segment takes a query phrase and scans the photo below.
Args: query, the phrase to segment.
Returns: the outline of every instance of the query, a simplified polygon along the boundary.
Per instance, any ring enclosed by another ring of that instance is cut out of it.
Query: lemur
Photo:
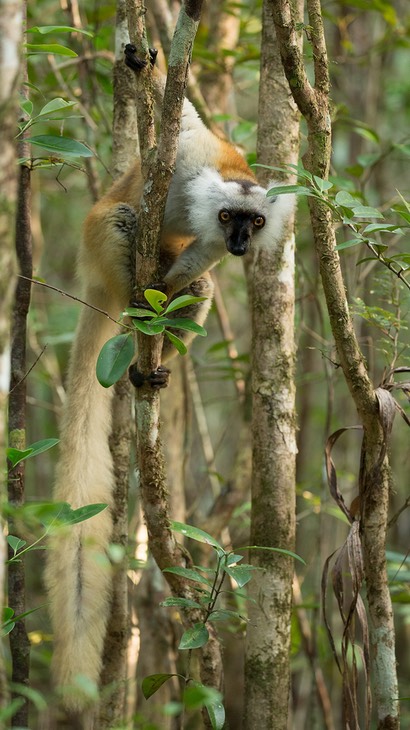
[[[69,710],[79,713],[87,704],[86,694],[82,696],[80,674],[98,684],[110,601],[111,574],[107,550],[112,530],[113,465],[109,447],[111,420],[112,389],[104,389],[97,380],[95,372],[96,361],[102,345],[118,331],[115,323],[94,309],[83,307],[71,353],[67,383],[67,396],[61,428],[60,454],[54,491],[54,500],[69,503],[73,509],[93,503],[106,503],[109,508],[87,521],[68,527],[52,539],[46,571],[55,643],[53,669],[55,684],[62,686],[76,686],[76,690],[66,694],[64,702]],[[209,270],[228,253],[241,257],[253,246],[275,247],[293,207],[293,200],[288,196],[268,197],[237,148],[208,130],[189,101],[184,101],[175,172],[169,190],[161,236],[160,275],[165,282],[167,296],[188,293],[207,297],[206,301],[190,307],[185,314],[202,325],[210,309],[213,287]],[[129,303],[132,292],[133,273],[132,252],[138,224],[138,209],[143,190],[140,161],[137,160],[94,206],[85,220],[83,242],[79,252],[78,269],[83,285],[85,300],[115,318]],[[125,47],[125,61],[136,73],[142,66],[132,45]],[[165,85],[163,76],[154,68],[153,73],[156,95],[162,100]],[[166,344],[162,359],[171,358],[171,345]]]

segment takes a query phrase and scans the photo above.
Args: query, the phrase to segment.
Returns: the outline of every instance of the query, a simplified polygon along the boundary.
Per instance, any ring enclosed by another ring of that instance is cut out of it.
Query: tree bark
[[[293,550],[295,541],[295,470],[296,448],[294,363],[295,359],[294,332],[294,244],[293,223],[291,219],[279,245],[272,250],[258,251],[255,257],[251,287],[252,313],[252,425],[253,447],[251,544]],[[250,551],[250,561],[262,570],[254,571],[248,594],[256,601],[249,604],[249,622],[246,641],[245,676],[245,729],[250,730],[256,727],[272,730],[286,730],[288,722],[290,679],[290,637],[292,594],[293,560],[267,551]],[[288,89],[281,64],[269,2],[264,2],[259,107],[258,162],[278,166],[297,162],[299,146],[299,115]],[[265,184],[278,174],[265,170],[260,177]]]
[[[309,197],[310,212],[315,244],[331,327],[344,375],[364,430],[360,484],[360,504],[361,538],[368,605],[370,643],[372,651],[371,664],[376,710],[379,730],[396,730],[399,726],[399,710],[395,652],[395,637],[392,606],[388,586],[385,551],[389,489],[391,474],[386,452],[390,434],[385,399],[378,396],[368,376],[364,360],[357,341],[349,311],[338,253],[335,249],[335,231],[330,210],[322,201]],[[308,125],[308,150],[304,165],[312,173],[326,180],[329,170],[331,151],[331,129],[329,107],[329,74],[320,0],[308,0],[309,35],[313,50],[315,82],[313,87],[308,80],[298,44],[298,36],[289,0],[279,0],[271,5],[284,68],[293,96]]]
[[[17,113],[20,64],[19,52],[22,34],[22,3],[18,0],[11,0],[2,3],[0,17],[0,135],[2,141],[0,151],[0,259],[2,263],[0,273],[0,300],[2,304],[0,311],[0,450],[1,454],[0,479],[0,499],[5,500],[5,468],[4,457],[6,446],[6,414],[10,369],[10,322],[11,306],[15,287],[16,261],[13,237],[13,222],[15,218],[15,211],[17,192],[17,175],[15,138]],[[0,605],[4,605],[4,590],[6,546],[2,523],[0,529]],[[7,702],[6,676],[3,651],[0,645],[0,710]]]
[[[26,365],[27,319],[30,306],[32,267],[31,206],[31,170],[28,164],[21,164],[19,169],[15,231],[16,252],[20,272],[25,279],[19,277],[15,290],[13,309],[9,409],[9,446],[23,450],[26,445]],[[28,687],[29,677],[30,645],[24,619],[18,621],[10,636],[10,648],[12,659],[12,682]],[[24,559],[10,563],[8,574],[8,589],[9,607],[13,609],[16,617],[26,612],[25,564]],[[22,507],[25,502],[25,463],[21,462],[9,471],[8,486],[8,501],[13,510]],[[13,716],[13,723],[18,726],[26,726],[28,722],[28,701],[24,697],[24,702]],[[19,157],[29,158],[31,152],[23,134],[18,145]],[[12,512],[9,518],[9,534],[21,537]],[[28,99],[27,89],[22,95]],[[11,549],[8,557],[12,557]]]
[[[152,96],[149,92],[150,83],[149,68],[137,76],[137,101],[139,136],[145,142],[141,150],[142,170],[149,196],[144,197],[140,207],[137,243],[137,294],[143,292],[156,279],[159,251],[159,235],[168,190],[175,165],[178,137],[188,69],[192,46],[199,20],[202,2],[191,0],[182,4],[169,57],[168,76],[163,103],[161,130],[156,157]],[[169,497],[165,477],[163,449],[160,438],[159,393],[148,385],[136,389],[137,457],[139,469],[141,497],[148,533],[150,549],[160,569],[167,567],[186,564],[186,556],[178,545],[170,529]],[[211,626],[209,641],[202,650],[201,665],[201,679],[205,685],[221,688],[221,660],[218,640]],[[157,369],[160,364],[162,341],[159,337],[148,338],[138,335],[138,367],[145,376]],[[127,8],[131,39],[140,51],[148,52],[143,25],[143,9],[139,3],[135,6],[129,1]],[[178,595],[187,597],[192,594],[189,583],[167,573],[172,590]],[[143,93],[144,81],[148,88],[148,93]],[[205,727],[208,727],[208,719],[204,717]],[[193,617],[193,621],[202,619]]]
[[[128,494],[130,459],[130,449],[132,433],[131,422],[131,389],[128,377],[124,376],[115,386],[115,396],[113,402],[112,427],[110,446],[114,467],[115,481],[112,544],[120,546],[123,554],[115,568],[113,575],[111,610],[108,622],[100,684],[109,690],[102,694],[100,709],[99,726],[101,730],[120,724],[124,721],[126,680],[127,674],[127,649],[129,634],[128,588],[127,578],[128,562],[127,550],[128,546]],[[115,179],[126,171],[137,154],[138,142],[138,134],[135,101],[135,77],[125,65],[123,52],[125,44],[129,41],[126,13],[125,0],[118,0],[116,23],[116,41],[114,70],[113,149],[112,170]]]

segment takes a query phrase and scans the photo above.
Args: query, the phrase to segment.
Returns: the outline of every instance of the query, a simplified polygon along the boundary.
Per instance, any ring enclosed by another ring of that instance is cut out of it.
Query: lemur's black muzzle
[[[228,252],[236,256],[242,256],[248,252],[251,244],[251,239],[252,223],[249,221],[242,221],[235,224],[226,238],[226,245]]]

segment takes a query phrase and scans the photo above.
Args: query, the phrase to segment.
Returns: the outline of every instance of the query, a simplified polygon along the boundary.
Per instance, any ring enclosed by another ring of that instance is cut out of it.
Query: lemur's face
[[[246,254],[250,247],[254,233],[262,229],[265,225],[266,220],[264,216],[256,212],[221,209],[218,214],[218,221],[221,226],[226,246],[228,252],[236,256],[241,256]]]

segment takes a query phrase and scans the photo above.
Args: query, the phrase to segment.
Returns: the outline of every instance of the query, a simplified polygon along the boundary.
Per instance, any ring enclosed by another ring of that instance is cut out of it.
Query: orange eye
[[[221,210],[218,215],[219,221],[222,223],[226,223],[230,221],[231,220],[231,216],[229,212],[226,210]]]
[[[257,228],[263,228],[263,227],[265,224],[265,218],[262,216],[257,216],[253,221],[253,225]]]

